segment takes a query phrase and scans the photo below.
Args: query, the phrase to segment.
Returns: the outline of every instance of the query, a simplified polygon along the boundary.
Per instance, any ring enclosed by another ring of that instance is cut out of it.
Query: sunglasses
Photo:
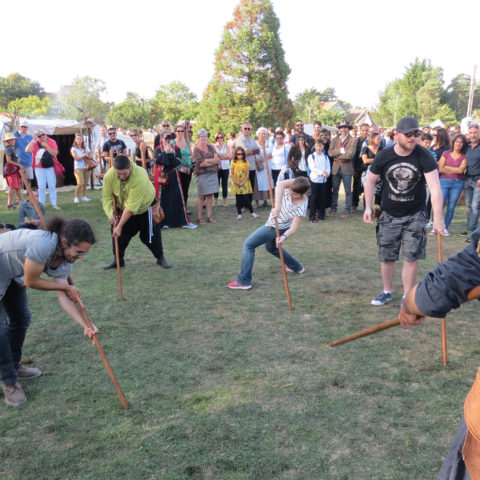
[[[221,136],[217,136],[216,139],[222,139],[225,137]]]
[[[46,136],[46,134],[40,134],[36,136],[40,138]]]
[[[403,135],[408,138],[414,137],[417,138],[421,136],[421,132],[418,131],[414,132],[404,133]]]
[[[249,130],[250,132],[251,128],[252,127],[244,127],[243,130]]]
[[[116,132],[109,132],[108,135],[116,135]]]
[[[176,130],[176,133],[183,133],[186,131],[184,130]]]
[[[171,126],[168,124],[164,124],[166,125],[162,125],[162,127],[167,128]]]
[[[138,135],[136,134],[131,134],[130,137],[138,137]]]
[[[235,156],[245,156],[245,154],[241,152],[239,152],[235,154],[237,155]]]
[[[305,125],[303,124],[296,124],[297,127],[302,127]]]

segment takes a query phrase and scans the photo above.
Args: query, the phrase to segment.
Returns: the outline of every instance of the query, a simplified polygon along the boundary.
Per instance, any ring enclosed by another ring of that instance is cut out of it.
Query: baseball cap
[[[416,131],[420,130],[419,129],[419,125],[417,119],[413,117],[405,117],[401,119],[400,119],[398,123],[397,124],[396,131],[404,134]]]

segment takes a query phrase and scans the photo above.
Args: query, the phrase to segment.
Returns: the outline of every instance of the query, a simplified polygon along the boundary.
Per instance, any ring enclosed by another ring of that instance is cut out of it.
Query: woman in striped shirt
[[[275,189],[275,206],[272,210],[266,224],[259,228],[245,240],[242,254],[241,271],[236,280],[228,284],[229,288],[246,290],[251,288],[252,273],[256,248],[263,244],[268,252],[279,258],[279,247],[291,236],[295,233],[301,222],[302,217],[306,216],[307,204],[308,204],[307,193],[310,187],[308,177],[299,177],[292,180],[285,180],[278,183]],[[305,269],[299,262],[282,248],[283,255],[287,270],[299,273],[304,273]],[[276,237],[275,224],[275,216],[277,220],[280,235]]]

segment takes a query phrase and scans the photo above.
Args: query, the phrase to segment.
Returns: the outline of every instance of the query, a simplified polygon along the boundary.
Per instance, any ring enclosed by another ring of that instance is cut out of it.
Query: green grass
[[[73,205],[73,192],[59,194],[60,214],[91,220],[99,240],[86,259],[75,263],[73,275],[92,320],[100,329],[99,337],[131,408],[124,411],[96,350],[58,306],[54,294],[29,290],[33,319],[24,349],[24,359],[45,371],[41,377],[24,384],[29,402],[16,409],[0,406],[0,473],[3,480],[74,479],[302,479],[353,479],[434,480],[461,418],[463,402],[478,365],[479,328],[473,302],[447,317],[449,364],[441,367],[440,321],[434,319],[407,331],[398,327],[337,347],[325,347],[325,343],[397,316],[401,295],[400,271],[396,274],[393,303],[377,308],[369,304],[382,288],[373,227],[364,225],[358,212],[351,220],[332,219],[312,225],[305,220],[296,236],[288,240],[288,248],[308,269],[304,275],[288,274],[293,310],[288,312],[279,262],[260,247],[257,252],[252,291],[230,291],[225,285],[238,274],[243,239],[266,220],[267,211],[259,208],[260,218],[237,221],[234,206],[215,208],[216,225],[206,225],[194,230],[172,229],[162,232],[166,258],[174,265],[170,271],[159,268],[148,250],[135,238],[128,248],[122,276],[126,301],[119,301],[115,271],[103,271],[101,266],[112,259],[110,232],[95,191],[89,204]],[[436,240],[429,237],[427,261],[420,262],[419,277],[436,265]],[[444,259],[465,246],[464,239],[454,235],[444,239]],[[454,234],[464,229],[465,209],[460,207],[450,231]],[[0,209],[0,221],[16,223],[16,213]],[[0,205],[7,204],[2,192]]]

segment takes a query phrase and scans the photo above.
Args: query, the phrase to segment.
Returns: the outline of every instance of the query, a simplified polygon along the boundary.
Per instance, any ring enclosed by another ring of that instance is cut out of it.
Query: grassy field
[[[259,209],[260,218],[237,221],[234,206],[215,208],[216,225],[205,225],[195,230],[171,229],[162,231],[166,259],[174,265],[170,271],[159,268],[148,250],[135,237],[127,251],[123,280],[126,301],[119,301],[115,271],[103,271],[101,266],[112,259],[110,233],[96,191],[90,204],[73,205],[73,192],[59,194],[60,214],[91,220],[99,240],[86,259],[75,263],[73,277],[81,291],[91,319],[100,329],[99,337],[131,407],[124,411],[96,350],[58,306],[54,294],[30,290],[29,297],[34,318],[25,344],[24,360],[44,370],[43,376],[24,384],[29,402],[16,409],[0,405],[0,475],[3,480],[76,479],[219,479],[223,480],[270,479],[351,479],[434,480],[461,418],[464,398],[475,375],[480,351],[476,303],[467,305],[447,318],[449,364],[443,368],[439,320],[431,320],[407,331],[397,327],[336,348],[326,347],[325,343],[397,316],[402,292],[399,270],[394,285],[394,301],[381,308],[369,304],[382,288],[373,227],[364,225],[358,212],[351,220],[329,219],[314,225],[304,221],[297,235],[288,240],[288,249],[307,267],[304,275],[288,274],[293,310],[288,312],[279,262],[262,248],[257,252],[252,291],[231,291],[226,286],[238,273],[243,239],[266,220],[267,209]],[[444,258],[465,247],[464,239],[454,235],[465,229],[465,209],[460,207],[450,230],[453,236],[444,239]],[[419,277],[436,265],[436,240],[429,239],[427,260],[420,263]],[[6,197],[0,193],[0,221],[16,223],[16,213],[5,210]]]

